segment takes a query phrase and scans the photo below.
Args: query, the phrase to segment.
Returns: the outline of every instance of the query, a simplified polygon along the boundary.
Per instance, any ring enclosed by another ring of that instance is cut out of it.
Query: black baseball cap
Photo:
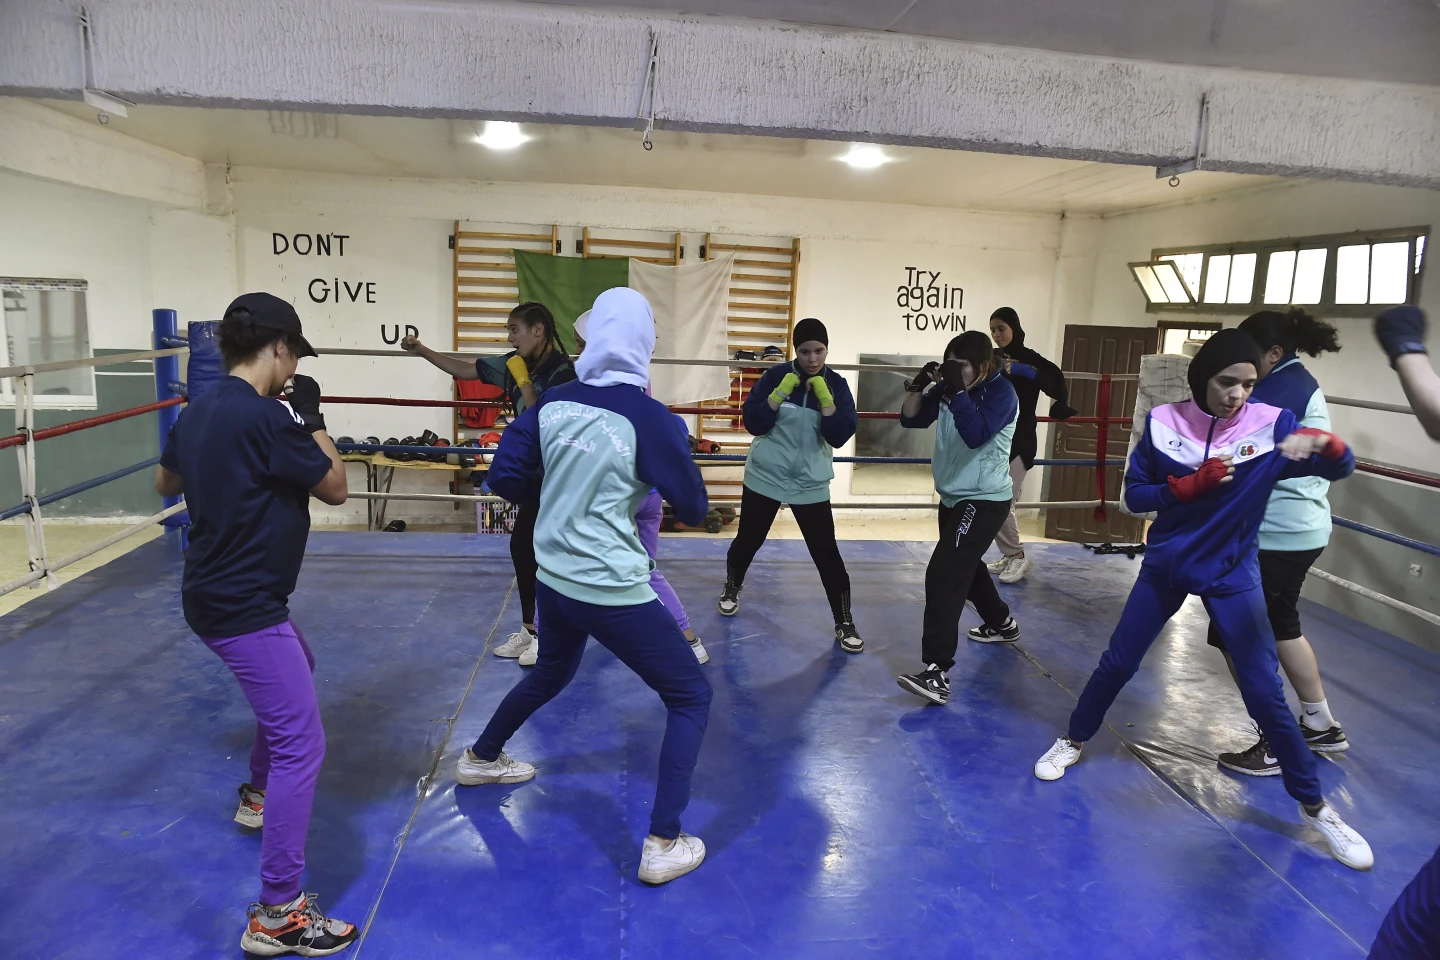
[[[248,316],[244,318],[250,325],[279,330],[297,336],[301,342],[297,357],[301,358],[318,356],[312,345],[303,336],[301,322],[292,304],[271,294],[259,292],[240,295],[227,308],[226,315],[237,310],[248,311]]]

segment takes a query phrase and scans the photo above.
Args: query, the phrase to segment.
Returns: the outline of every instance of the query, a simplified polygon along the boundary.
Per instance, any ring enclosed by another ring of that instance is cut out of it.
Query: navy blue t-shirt
[[[249,382],[226,376],[184,409],[172,429],[160,465],[183,477],[185,498],[192,525],[182,587],[183,610],[188,624],[200,637],[221,638],[254,632],[288,620],[288,598],[295,588],[309,531],[308,491],[322,481],[332,466],[329,457],[295,419],[287,404],[259,395]]]

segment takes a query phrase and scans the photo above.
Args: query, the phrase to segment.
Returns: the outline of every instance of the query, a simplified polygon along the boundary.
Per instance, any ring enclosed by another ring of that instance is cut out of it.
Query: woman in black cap
[[[789,504],[821,577],[834,620],[836,640],[846,652],[859,653],[864,649],[850,610],[850,581],[836,542],[829,486],[833,476],[832,449],[843,446],[855,434],[858,418],[847,380],[825,365],[829,336],[821,320],[806,317],[794,327],[795,361],[771,367],[753,387],[743,406],[745,427],[754,437],[747,454],[738,531],[727,555],[727,579],[717,607],[722,616],[735,616],[739,609],[738,598],[750,563],[764,542],[781,504]]]
[[[1019,414],[1010,448],[1009,473],[1012,485],[1012,507],[995,538],[995,543],[1002,552],[1001,558],[989,564],[987,569],[1005,584],[1018,583],[1034,566],[1034,561],[1026,556],[1019,532],[1013,503],[1019,501],[1024,480],[1029,470],[1033,468],[1038,448],[1036,406],[1041,392],[1053,399],[1048,416],[1063,421],[1076,413],[1067,403],[1067,388],[1063,373],[1056,365],[1025,344],[1025,334],[1015,309],[1001,306],[990,317],[991,335],[1003,364],[1003,375],[1013,386],[1019,402]]]
[[[1277,756],[1287,792],[1299,802],[1302,819],[1321,834],[1335,858],[1353,869],[1366,870],[1374,864],[1370,847],[1323,799],[1315,759],[1287,703],[1278,672],[1278,656],[1259,575],[1257,531],[1276,482],[1310,475],[1338,481],[1354,471],[1355,460],[1347,445],[1332,433],[1300,426],[1292,411],[1249,400],[1261,367],[1260,350],[1248,334],[1233,328],[1215,332],[1191,362],[1187,375],[1193,399],[1154,407],[1147,416],[1144,436],[1130,456],[1124,487],[1127,506],[1135,513],[1156,512],[1140,571],[1107,648],[1079,698],[1067,730],[1034,765],[1036,778],[1056,781],[1080,758],[1083,744],[1098,732],[1106,713],[1163,628],[1190,595],[1199,595],[1230,653],[1243,701]]]

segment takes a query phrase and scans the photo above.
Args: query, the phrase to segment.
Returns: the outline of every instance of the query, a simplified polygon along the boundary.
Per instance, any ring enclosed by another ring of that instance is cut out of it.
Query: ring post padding
[[[190,350],[186,380],[188,398],[193,401],[226,375],[218,342],[218,321],[193,321],[188,324]]]
[[[171,355],[153,359],[157,402],[171,400],[178,397],[170,385],[181,380],[178,355]],[[178,338],[178,313],[172,309],[156,309],[152,311],[153,337],[152,348],[163,349]],[[163,452],[168,441],[171,430],[179,416],[178,406],[171,406],[158,410],[159,449]],[[182,511],[171,515],[162,521],[165,526],[181,529],[183,546],[185,539],[185,529],[189,524],[188,514]],[[162,497],[163,507],[168,509],[184,501],[182,497]]]

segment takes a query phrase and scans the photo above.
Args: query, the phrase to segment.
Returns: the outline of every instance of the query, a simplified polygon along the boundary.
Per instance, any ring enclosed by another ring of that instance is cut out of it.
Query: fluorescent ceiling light
[[[483,133],[475,138],[476,142],[490,149],[499,150],[512,150],[533,138],[522,133],[519,123],[499,121],[487,121]]]
[[[1128,264],[1132,274],[1141,287],[1149,304],[1191,304],[1195,302],[1175,263],[1169,259],[1156,262],[1142,262]]]
[[[857,169],[867,170],[877,168],[896,159],[887,155],[880,146],[872,144],[852,143],[847,153],[836,158]]]

